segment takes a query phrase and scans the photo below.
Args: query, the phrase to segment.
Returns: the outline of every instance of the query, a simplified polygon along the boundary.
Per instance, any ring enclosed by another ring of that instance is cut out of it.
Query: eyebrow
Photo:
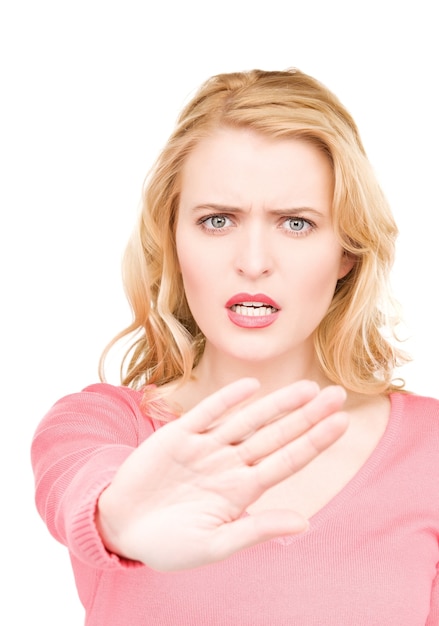
[[[325,217],[325,214],[313,208],[305,206],[299,206],[297,207],[291,207],[275,209],[268,209],[270,214],[283,216],[303,214],[305,213],[319,217]],[[193,206],[193,212],[198,212],[208,210],[212,210],[219,213],[225,213],[236,214],[249,212],[247,210],[239,207],[213,203],[208,203],[204,204]]]

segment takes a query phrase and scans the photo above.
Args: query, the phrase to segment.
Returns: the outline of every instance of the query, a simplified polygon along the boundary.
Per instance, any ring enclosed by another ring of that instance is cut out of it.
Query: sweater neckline
[[[365,483],[380,467],[383,462],[387,457],[388,453],[396,439],[400,428],[403,409],[406,394],[399,392],[394,392],[389,394],[390,404],[390,412],[388,421],[385,431],[375,447],[365,462],[348,482],[344,485],[340,491],[336,494],[320,509],[308,519],[310,525],[307,532],[296,535],[292,535],[273,539],[274,542],[287,546],[305,537],[310,533],[316,531],[342,508],[349,499],[354,496]]]
[[[371,475],[376,472],[385,459],[395,440],[399,431],[406,394],[401,392],[393,392],[389,394],[390,404],[389,418],[384,433],[367,459],[350,480],[320,509],[308,519],[310,525],[307,532],[273,539],[271,541],[287,546],[300,540],[311,532],[315,531],[335,514],[350,498],[354,496]],[[160,406],[156,419],[161,422],[176,418],[176,415],[171,412],[165,401],[161,399]],[[156,389],[156,385],[147,385],[153,393]],[[244,511],[242,517],[250,516],[248,512]],[[163,415],[167,415],[168,419],[163,419]]]

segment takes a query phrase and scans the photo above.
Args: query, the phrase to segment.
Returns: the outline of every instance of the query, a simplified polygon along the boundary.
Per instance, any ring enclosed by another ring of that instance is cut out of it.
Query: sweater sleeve
[[[142,440],[154,431],[153,422],[144,415],[139,406],[139,394],[129,389],[105,384],[98,384],[87,388],[82,392],[65,397],[55,404],[39,425],[33,440],[31,454],[36,486],[36,502],[38,510],[53,536],[68,547],[73,556],[98,569],[136,567],[139,563],[124,560],[106,550],[97,531],[94,521],[96,505],[100,494],[109,484],[120,466]]]

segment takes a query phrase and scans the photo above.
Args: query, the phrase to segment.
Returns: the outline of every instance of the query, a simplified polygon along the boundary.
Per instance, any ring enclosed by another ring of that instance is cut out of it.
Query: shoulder
[[[92,432],[104,438],[109,437],[111,433],[113,439],[126,441],[127,437],[134,445],[156,430],[161,425],[150,414],[148,403],[144,401],[144,394],[142,390],[136,390],[123,386],[117,386],[106,383],[96,383],[86,387],[82,390],[62,397],[50,408],[38,426],[36,436],[49,431],[63,433],[68,437],[72,437],[72,433],[81,434]]]
[[[423,416],[427,418],[439,419],[439,400],[431,397],[419,395],[407,392],[396,392],[391,394],[391,401],[394,409],[408,415],[419,416]]]
[[[142,392],[121,386],[116,386],[106,383],[95,383],[84,388],[83,390],[66,395],[57,401],[50,411],[74,411],[79,414],[96,411],[107,411],[111,412],[115,410],[135,414],[140,411],[142,396]]]
[[[398,422],[401,426],[402,431],[407,433],[408,437],[413,441],[413,439],[422,439],[436,445],[439,443],[439,400],[431,397],[423,396],[411,393],[396,392],[391,395],[392,416],[394,421]]]
[[[106,402],[129,406],[134,407],[132,408],[140,407],[142,402],[143,392],[124,386],[117,386],[106,383],[95,383],[90,385],[89,385],[79,392],[66,397],[72,399],[76,398],[88,402]]]

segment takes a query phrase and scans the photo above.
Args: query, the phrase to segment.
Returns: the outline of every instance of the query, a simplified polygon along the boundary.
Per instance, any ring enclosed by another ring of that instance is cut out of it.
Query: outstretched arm
[[[131,453],[100,497],[96,517],[98,529],[108,550],[125,558],[140,561],[157,570],[168,571],[191,568],[222,560],[239,550],[274,537],[304,531],[308,522],[299,515],[287,510],[278,510],[242,517],[243,512],[267,490],[302,468],[341,436],[347,428],[347,415],[341,411],[346,395],[342,388],[333,386],[320,390],[315,383],[304,381],[285,387],[254,401],[249,400],[259,387],[255,379],[242,379],[213,394],[180,418],[158,430]]]

